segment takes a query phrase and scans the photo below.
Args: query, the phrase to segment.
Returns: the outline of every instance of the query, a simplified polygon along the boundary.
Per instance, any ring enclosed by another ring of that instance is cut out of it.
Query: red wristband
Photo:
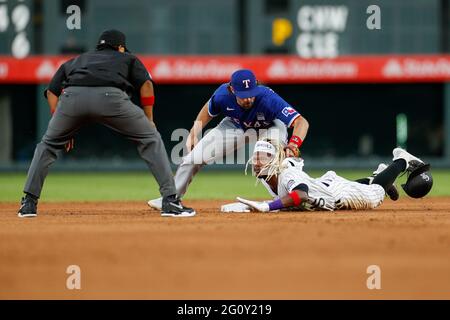
[[[141,97],[141,102],[142,106],[153,106],[155,101],[155,97],[153,96],[149,97]]]
[[[300,137],[296,136],[293,135],[290,139],[289,143],[293,143],[293,144],[297,145],[297,146],[299,149],[303,142],[303,141]]]
[[[294,206],[296,206],[296,207],[300,205],[302,201],[298,194],[296,194],[298,193],[294,191],[290,193],[289,194],[290,198],[291,197],[294,202]]]

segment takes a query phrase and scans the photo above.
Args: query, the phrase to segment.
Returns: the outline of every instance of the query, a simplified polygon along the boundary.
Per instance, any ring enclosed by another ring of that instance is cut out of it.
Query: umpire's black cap
[[[120,46],[124,47],[126,52],[130,52],[129,51],[126,46],[126,38],[125,34],[120,31],[113,29],[103,31],[99,38],[97,44],[97,49],[100,49],[108,46],[113,48],[116,49]]]

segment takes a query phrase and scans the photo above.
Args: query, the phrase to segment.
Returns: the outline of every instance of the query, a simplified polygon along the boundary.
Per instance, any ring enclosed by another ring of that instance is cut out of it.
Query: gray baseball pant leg
[[[156,179],[160,187],[160,192],[163,197],[176,194],[175,184],[166,151],[160,135],[154,126],[148,121],[143,110],[132,103],[126,93],[119,89],[106,87],[71,87],[65,89],[65,93],[61,95],[57,110],[51,120],[46,133],[37,147],[29,170],[24,192],[40,197],[42,187],[50,166],[57,158],[59,153],[63,150],[65,145],[81,126],[85,122],[91,120],[101,123],[136,142],[139,154],[146,162]]]
[[[116,88],[108,88],[102,92],[98,94],[108,97],[105,99],[99,99],[97,107],[100,111],[97,121],[117,132],[129,139],[137,143],[137,149],[140,156],[147,164],[149,168],[159,185],[160,194],[165,197],[177,194],[169,159],[162,139],[157,129],[148,119],[142,109],[132,103],[130,99],[126,93]]]
[[[73,107],[74,109],[74,100],[72,96],[62,95],[58,103],[56,111],[50,120],[47,130],[40,143],[37,144],[31,164],[28,171],[27,178],[23,191],[32,195],[38,198],[40,197],[44,182],[49,170],[49,167],[53,164],[64,149],[66,145],[86,120],[82,110],[78,110],[81,116],[74,116]]]
[[[197,174],[204,165],[210,164],[215,161],[220,160],[226,155],[242,147],[245,143],[245,138],[244,131],[236,127],[229,118],[224,118],[220,123],[201,139],[189,154],[182,158],[182,162],[179,166],[174,177],[178,194],[181,198],[186,193],[189,185],[192,181],[193,177]]]

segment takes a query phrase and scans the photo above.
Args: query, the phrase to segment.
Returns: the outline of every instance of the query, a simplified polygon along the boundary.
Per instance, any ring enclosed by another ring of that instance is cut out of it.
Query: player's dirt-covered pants
[[[37,145],[31,165],[29,169],[24,191],[40,198],[41,191],[50,166],[57,158],[59,153],[63,150],[65,145],[81,127],[89,122],[95,122],[100,123],[123,135],[127,138],[137,143],[137,148],[140,155],[145,161],[158,182],[162,196],[168,196],[176,193],[175,186],[169,160],[161,137],[155,126],[150,123],[142,109],[132,103],[127,94],[118,88],[110,87],[67,87],[60,96],[56,111],[50,121],[46,132],[41,142]]]
[[[240,150],[246,143],[253,144],[258,140],[267,137],[276,138],[285,143],[286,143],[288,134],[286,125],[281,120],[275,120],[273,126],[267,129],[256,130],[252,129],[245,131],[237,127],[229,117],[226,117],[214,128],[203,137],[188,155],[182,158],[182,162],[179,166],[175,175],[175,183],[179,195],[182,196],[186,193],[188,186],[197,172],[205,165],[215,163],[223,163],[223,158],[237,150]]]

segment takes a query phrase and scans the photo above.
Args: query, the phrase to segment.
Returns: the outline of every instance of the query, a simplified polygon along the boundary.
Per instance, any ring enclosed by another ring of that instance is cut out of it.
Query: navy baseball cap
[[[235,71],[232,75],[230,84],[234,90],[234,94],[238,97],[242,99],[246,98],[255,97],[261,92],[261,88],[258,84],[256,78],[254,74],[251,70],[245,69]]]

